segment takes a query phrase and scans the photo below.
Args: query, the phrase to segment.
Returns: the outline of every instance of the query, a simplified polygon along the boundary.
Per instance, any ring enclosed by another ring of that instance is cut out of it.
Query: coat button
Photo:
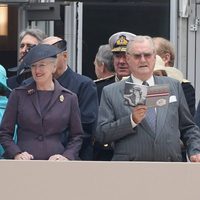
[[[44,138],[41,134],[39,137],[38,135],[38,140],[41,141],[45,140],[44,139]]]

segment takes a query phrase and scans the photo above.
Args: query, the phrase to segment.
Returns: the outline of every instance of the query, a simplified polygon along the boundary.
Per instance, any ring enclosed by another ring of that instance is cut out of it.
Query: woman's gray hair
[[[41,30],[36,28],[30,28],[32,29],[27,29],[21,32],[19,38],[20,42],[21,42],[23,38],[27,35],[30,35],[34,37],[38,40],[39,43],[43,41],[42,40],[46,38],[47,37],[45,33]]]
[[[97,64],[102,64],[103,62],[108,71],[113,72],[114,72],[113,58],[113,54],[109,45],[110,44],[105,44],[107,45],[102,45],[100,46],[96,55],[96,60]]]

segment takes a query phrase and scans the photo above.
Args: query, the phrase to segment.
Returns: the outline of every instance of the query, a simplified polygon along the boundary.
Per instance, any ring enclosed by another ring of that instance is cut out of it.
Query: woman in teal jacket
[[[0,124],[3,117],[4,112],[7,104],[8,98],[7,100],[6,93],[9,89],[10,90],[8,87],[6,82],[7,76],[5,68],[1,65],[0,66]],[[4,150],[2,146],[0,144],[0,157],[1,159],[4,152]],[[14,134],[15,140],[16,142],[16,134]]]

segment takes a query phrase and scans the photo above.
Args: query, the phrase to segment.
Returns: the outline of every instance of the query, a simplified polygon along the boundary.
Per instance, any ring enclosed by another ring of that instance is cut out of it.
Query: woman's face
[[[38,84],[43,84],[53,80],[52,79],[53,73],[54,73],[56,69],[55,64],[56,59],[52,58],[47,58],[40,61],[33,63],[31,67],[31,70],[33,78],[36,82]]]

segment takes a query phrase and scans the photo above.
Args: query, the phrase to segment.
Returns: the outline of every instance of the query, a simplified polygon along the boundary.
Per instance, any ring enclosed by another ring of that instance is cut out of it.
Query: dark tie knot
[[[150,86],[149,85],[147,81],[143,81],[142,85]]]

